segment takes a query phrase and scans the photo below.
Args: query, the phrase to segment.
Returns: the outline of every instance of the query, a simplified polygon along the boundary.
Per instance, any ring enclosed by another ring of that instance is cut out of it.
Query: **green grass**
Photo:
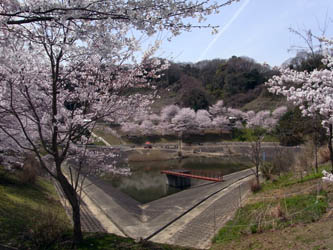
[[[273,181],[267,181],[262,184],[262,187],[261,192],[276,189],[293,185],[298,183],[302,183],[313,180],[323,177],[322,172],[324,170],[328,171],[331,169],[330,168],[329,164],[325,164],[320,166],[317,173],[313,171],[307,174],[301,178],[299,176],[297,177],[291,173],[289,173],[279,176],[280,177]]]
[[[66,250],[72,249],[72,227],[66,214],[58,199],[58,196],[51,182],[42,178],[38,178],[35,184],[23,184],[20,177],[21,172],[9,173],[4,171],[3,167],[0,166],[0,244],[15,247],[19,249],[61,249]],[[162,244],[158,244],[146,241],[136,242],[132,239],[109,234],[97,233],[84,233],[84,241],[74,249],[83,250],[89,249],[118,250],[125,250],[129,249],[138,250],[150,249],[173,250],[184,250],[190,248],[186,248]]]
[[[287,197],[284,199],[276,199],[273,201],[262,201],[247,205],[242,208],[238,209],[234,219],[233,219],[226,224],[213,239],[213,243],[225,243],[233,241],[239,241],[243,235],[254,234],[260,232],[264,232],[273,229],[280,229],[294,224],[316,222],[325,213],[328,206],[328,200],[325,192],[321,192],[319,197],[316,193],[305,195],[298,195]],[[280,215],[275,217],[272,213],[272,209],[279,209]]]
[[[302,190],[303,183],[318,179],[322,177],[322,170],[331,168],[328,164],[320,166],[318,173],[313,172],[309,173],[302,178],[298,177],[291,173],[283,175],[273,181],[268,181],[262,184],[262,189],[254,197],[260,201],[254,203],[248,204],[237,210],[235,217],[226,224],[212,240],[216,243],[227,243],[233,241],[239,242],[243,235],[255,234],[255,233],[268,231],[272,229],[280,229],[297,224],[306,224],[319,220],[326,211],[328,204],[331,200],[329,193],[325,191],[314,191],[307,194],[302,194],[288,195],[291,186]],[[281,192],[282,188],[286,190],[284,195],[274,195],[269,191],[276,190]]]
[[[232,141],[246,142],[250,142],[255,140],[254,129],[250,128],[244,128],[242,129],[234,129],[232,135]],[[264,134],[263,142],[277,142],[279,141],[277,137],[273,134]]]
[[[109,144],[114,145],[118,145],[122,144],[122,143],[121,139],[115,136],[111,133],[106,132],[99,128],[95,128],[93,131],[97,136],[101,137],[109,143]]]
[[[252,224],[251,218],[250,215],[255,211],[259,209],[262,209],[267,207],[267,205],[261,202],[258,202],[258,203],[247,205],[245,207],[238,209],[234,219],[227,222],[227,223],[218,233],[213,239],[213,242],[216,243],[229,242],[235,240],[239,240],[239,239],[243,234],[250,233],[252,228],[257,224]]]
[[[78,248],[80,250],[96,249],[99,250],[126,250],[130,249],[135,250],[143,250],[147,249],[156,250],[180,250],[191,249],[189,248],[179,247],[170,245],[153,243],[148,241],[135,242],[133,239],[121,237],[115,235],[105,234],[100,234],[94,233],[96,234],[87,234],[84,241]]]
[[[20,173],[12,174],[4,174],[3,168],[0,168],[0,243],[3,244],[15,246],[21,249],[28,248],[32,249],[45,248],[50,244],[58,240],[64,232],[70,230],[70,223],[67,216],[58,200],[58,197],[51,183],[42,178],[38,178],[35,184],[25,184],[21,182]]]
[[[95,140],[93,143],[93,145],[100,146],[106,146],[104,142],[99,140]]]

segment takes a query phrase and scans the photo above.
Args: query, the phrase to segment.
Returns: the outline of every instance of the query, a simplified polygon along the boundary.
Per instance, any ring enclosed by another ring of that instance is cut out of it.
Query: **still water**
[[[250,163],[245,159],[239,157],[235,158],[197,158],[187,158],[179,160],[149,161],[151,162],[131,162],[123,167],[130,167],[132,175],[128,176],[104,176],[103,179],[111,182],[112,185],[141,203],[146,203],[163,197],[177,192],[182,191],[182,189],[171,187],[167,184],[167,179],[165,175],[160,173],[162,170],[183,169],[190,170],[192,174],[196,174],[206,176],[215,176],[226,175],[250,167]],[[196,186],[205,183],[203,180],[191,179],[191,186]]]

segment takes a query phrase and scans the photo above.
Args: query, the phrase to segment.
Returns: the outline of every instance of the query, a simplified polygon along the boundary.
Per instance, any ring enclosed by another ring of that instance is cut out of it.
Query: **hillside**
[[[190,107],[195,110],[208,108],[208,106],[222,99],[229,107],[238,108],[245,110],[260,110],[264,108],[272,109],[284,103],[284,99],[268,93],[264,84],[269,78],[278,73],[268,65],[263,65],[256,63],[253,59],[245,57],[234,57],[227,60],[220,59],[208,60],[195,63],[172,63],[168,70],[164,72],[164,76],[156,83],[161,97],[153,106],[154,110],[157,111],[163,106],[171,104],[176,104],[183,107]]]

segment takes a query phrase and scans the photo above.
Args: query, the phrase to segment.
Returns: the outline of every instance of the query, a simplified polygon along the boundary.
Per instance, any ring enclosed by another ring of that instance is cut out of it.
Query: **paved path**
[[[248,180],[254,177],[252,169],[248,169],[224,176],[224,182],[215,183],[205,182],[201,185],[177,193],[146,204],[141,204],[125,194],[99,179],[91,177],[86,179],[83,189],[81,208],[81,214],[82,230],[92,232],[107,232],[138,239],[140,238],[162,243],[166,243],[185,246],[205,249],[210,247],[211,240],[219,228],[221,228],[240,205],[249,189]],[[71,218],[71,209],[63,194],[59,185],[55,181],[55,186],[60,196],[67,213]]]
[[[188,247],[194,247],[202,249],[206,249],[210,247],[212,238],[218,231],[231,217],[234,213],[241,205],[244,198],[248,192],[248,182],[251,176],[233,184],[221,192],[213,196],[202,204],[200,205],[152,238],[151,240],[160,243],[166,243]]]
[[[218,228],[220,228],[239,204],[240,192],[243,196],[248,188],[247,180],[252,175],[253,171],[249,169],[228,175],[224,177],[225,181],[220,183],[211,183],[207,182],[203,184],[143,205],[124,194],[106,184],[101,180],[90,178],[85,181],[85,186],[83,190],[84,196],[89,198],[90,203],[94,205],[98,215],[102,215],[102,219],[101,224],[105,224],[106,219],[115,227],[118,232],[108,230],[106,231],[135,238],[141,238],[164,243],[170,243],[187,246],[201,248],[205,248],[209,247],[210,241]],[[241,183],[240,189],[238,183]]]

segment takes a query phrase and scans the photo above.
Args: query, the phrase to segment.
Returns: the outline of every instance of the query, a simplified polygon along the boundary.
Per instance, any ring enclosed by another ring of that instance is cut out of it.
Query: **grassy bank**
[[[212,249],[257,249],[261,248],[268,249],[333,249],[333,241],[329,235],[333,235],[333,221],[328,222],[327,218],[332,216],[333,192],[333,185],[322,183],[320,177],[322,177],[321,173],[311,173],[301,178],[290,174],[281,177],[276,180],[264,183],[261,191],[250,196],[246,205],[238,209],[234,218],[227,223],[219,232],[213,240],[214,243]],[[320,225],[325,226],[319,231]]]
[[[111,133],[110,128],[100,125],[95,127],[93,131],[97,136],[101,137],[110,144],[113,145],[119,145],[123,144],[122,140]]]
[[[90,233],[85,235],[85,239],[83,243],[79,247],[78,245],[78,249],[83,250],[93,249],[108,250],[130,250],[128,249],[135,250],[190,250],[193,248],[188,248],[173,246],[165,244],[159,244],[147,241],[143,241],[137,242],[132,239],[109,234],[102,234]]]
[[[0,244],[3,244],[17,247],[20,249],[45,249],[61,241],[64,235],[70,230],[71,226],[67,216],[58,199],[58,197],[51,183],[44,179],[38,177],[36,183],[32,184],[22,182],[22,172],[18,171],[15,173],[6,173],[0,166]]]
[[[9,246],[15,249],[72,249],[71,237],[72,233],[72,226],[64,210],[59,201],[58,196],[51,182],[46,179],[38,177],[35,184],[27,183],[22,182],[22,172],[18,171],[11,173],[6,172],[0,165],[0,246]],[[83,250],[91,249],[116,250],[146,250],[150,249],[171,250],[184,250],[190,248],[185,248],[163,244],[158,244],[144,241],[140,242],[136,242],[132,239],[109,234],[93,233],[84,233],[84,241],[74,249]]]

